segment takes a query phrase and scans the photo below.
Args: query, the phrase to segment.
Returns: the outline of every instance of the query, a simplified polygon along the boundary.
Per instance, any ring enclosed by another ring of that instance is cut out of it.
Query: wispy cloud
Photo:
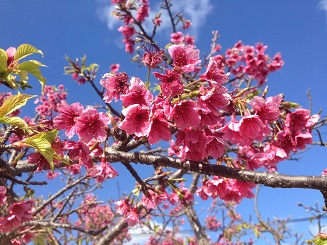
[[[155,233],[151,230],[145,226],[135,225],[137,226],[129,228],[129,231],[128,231],[131,236],[131,240],[128,242],[123,243],[126,245],[142,244],[145,244],[149,239],[150,237],[155,235]],[[180,231],[180,233],[176,234],[175,233],[176,237],[179,237],[192,236],[192,232],[188,230],[184,230],[186,231]],[[152,220],[151,223],[152,227],[157,226],[162,227],[162,223]],[[165,227],[166,230],[172,230],[172,227],[168,225],[168,226]]]
[[[325,11],[326,15],[326,31],[327,29],[327,0],[321,0],[318,5],[319,9],[320,9],[324,11]]]
[[[175,11],[184,13],[185,17],[186,18],[191,20],[192,24],[192,28],[194,32],[194,35],[197,36],[197,34],[200,28],[206,24],[206,20],[207,16],[211,13],[213,9],[213,5],[210,2],[210,0],[194,0],[188,1],[184,0],[186,1],[174,1],[174,9]]]
[[[172,9],[175,12],[181,12],[184,14],[184,18],[188,19],[192,22],[192,26],[190,31],[193,36],[197,37],[200,28],[206,24],[206,19],[208,15],[212,12],[213,6],[210,2],[210,0],[181,0],[179,1],[174,1]],[[118,28],[122,23],[112,16],[114,9],[113,5],[101,3],[97,10],[98,17],[107,24],[107,26],[110,30],[114,30]],[[161,10],[162,12],[162,19],[168,20],[168,15],[166,11],[162,11],[160,7],[159,1],[152,1],[156,3],[153,5],[151,1],[150,10],[150,17],[146,23],[144,23],[146,30],[151,30],[153,25],[151,19]],[[167,33],[172,31],[171,26],[169,21],[164,21],[161,25],[157,32]]]

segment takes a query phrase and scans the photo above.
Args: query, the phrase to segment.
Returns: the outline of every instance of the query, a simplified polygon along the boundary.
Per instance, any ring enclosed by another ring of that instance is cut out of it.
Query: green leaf
[[[327,245],[327,239],[325,238],[323,238],[318,236],[316,237],[311,241],[318,245]]]
[[[136,188],[133,189],[132,192],[135,196],[139,196],[140,192],[140,189],[136,187]]]
[[[46,80],[42,75],[39,68],[41,66],[46,66],[41,63],[37,61],[31,60],[30,61],[26,61],[21,63],[17,66],[17,69],[20,70],[20,74],[22,72],[27,72],[31,74],[35,77],[40,81],[42,88],[42,92],[44,89],[44,87],[46,83]],[[23,76],[25,80],[26,75],[27,74],[22,73],[22,78]]]
[[[42,236],[37,236],[36,238],[35,236],[33,240],[34,244],[35,245],[46,245],[47,243],[46,244],[46,239]]]
[[[24,143],[33,148],[37,150],[37,152],[38,152],[43,155],[48,162],[52,171],[54,171],[54,167],[53,160],[54,156],[57,155],[54,150],[51,146],[51,144],[54,140],[58,134],[58,130],[51,130],[51,131],[39,133],[31,137],[24,139],[23,142]]]
[[[0,117],[2,118],[6,115],[7,115],[25,105],[28,99],[35,97],[34,95],[21,94],[17,94],[9,97],[5,100],[0,108]]]
[[[42,51],[37,49],[31,45],[27,44],[23,44],[18,47],[14,56],[14,60],[17,61],[26,57],[32,54],[38,53],[42,55],[43,58],[43,54]]]
[[[0,72],[4,71],[7,67],[7,64],[8,56],[5,51],[6,50],[0,49]]]
[[[95,63],[92,64],[87,67],[84,67],[82,70],[82,72],[86,70],[88,71],[92,71],[93,69],[97,70],[99,65]]]
[[[0,118],[0,123],[5,124],[16,126],[18,126],[18,127],[23,129],[27,128],[27,125],[24,120],[18,117],[4,117]]]

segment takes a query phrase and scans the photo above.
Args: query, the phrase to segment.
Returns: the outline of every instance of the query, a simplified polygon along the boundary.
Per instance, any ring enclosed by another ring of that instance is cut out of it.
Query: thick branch
[[[184,205],[184,210],[187,217],[193,230],[196,237],[199,245],[204,245],[209,244],[209,239],[204,227],[202,225],[195,210],[194,211],[193,204],[186,203],[188,204]],[[196,191],[196,188],[199,177],[199,174],[195,174],[193,177],[192,183],[190,187],[190,192],[193,193]]]
[[[220,165],[216,165],[198,162],[193,162],[189,161],[183,162],[178,158],[154,155],[136,152],[131,153],[113,150],[112,148],[107,148],[107,160],[111,162],[131,162],[149,165],[154,165],[168,167],[209,175],[220,176],[254,183],[276,188],[276,187],[283,188],[297,188],[314,189],[322,191],[327,190],[327,176],[295,176],[279,174],[276,172],[260,172],[227,167]]]

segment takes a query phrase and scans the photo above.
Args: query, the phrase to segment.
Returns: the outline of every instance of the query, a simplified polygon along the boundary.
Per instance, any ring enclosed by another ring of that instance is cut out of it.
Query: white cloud
[[[112,13],[114,10],[114,5],[106,5],[102,6],[97,9],[97,13],[100,20],[106,23],[108,28],[111,30],[112,30],[120,25],[120,21],[113,16],[112,17]]]
[[[319,230],[318,224],[310,224],[309,226],[309,230],[311,233],[312,234],[316,236],[318,234]],[[322,228],[320,232],[325,233],[327,232],[327,227],[325,226],[320,227]]]
[[[173,7],[175,11],[184,13],[185,18],[190,19],[192,23],[192,29],[193,29],[195,33],[193,34],[196,36],[198,32],[199,29],[204,25],[205,25],[207,16],[210,14],[213,9],[213,5],[210,2],[210,0],[191,0],[189,1],[186,0],[182,1],[174,1],[173,3]]]
[[[321,0],[318,5],[318,6],[321,10],[325,11],[326,15],[326,30],[327,28],[327,0]]]
[[[154,235],[154,232],[145,226],[136,225],[135,227],[129,227],[129,231],[128,231],[131,236],[131,241],[123,243],[126,245],[143,244],[144,244],[149,240],[150,236]],[[177,238],[178,237],[192,236],[192,231],[188,230],[184,230],[186,231],[181,231],[177,234],[175,234]],[[154,220],[152,220],[151,225],[152,227],[157,226],[158,226],[163,229],[162,224]],[[172,230],[172,227],[168,225],[168,226],[165,227],[166,230]]]
[[[172,9],[174,13],[179,12],[183,13],[185,19],[189,19],[192,23],[190,31],[196,38],[198,33],[198,32],[202,26],[206,24],[206,19],[208,15],[212,12],[213,6],[210,2],[210,0],[182,0],[178,1],[173,1],[173,5]],[[169,21],[167,12],[160,8],[159,1],[150,2],[150,17],[144,25],[146,30],[151,30],[153,25],[152,20],[159,11],[163,12],[161,16],[164,21],[160,26],[157,31],[160,32],[168,33],[172,32],[170,21]],[[98,17],[107,24],[107,27],[111,30],[117,29],[123,23],[111,15],[114,9],[113,5],[109,5],[105,3],[99,1],[100,5],[97,10]],[[155,2],[155,5],[152,3]]]

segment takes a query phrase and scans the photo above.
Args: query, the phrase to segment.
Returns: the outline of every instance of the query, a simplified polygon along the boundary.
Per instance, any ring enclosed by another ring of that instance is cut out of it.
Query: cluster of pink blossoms
[[[52,147],[59,156],[63,157],[65,152],[66,152],[72,162],[77,162],[67,167],[74,174],[78,174],[82,166],[86,167],[90,170],[89,175],[97,180],[97,181],[102,182],[107,178],[113,178],[119,174],[109,165],[104,161],[94,167],[91,158],[92,156],[101,157],[103,152],[99,144],[91,151],[89,148],[98,142],[103,142],[108,138],[106,128],[111,119],[108,115],[93,108],[84,108],[79,102],[69,105],[65,100],[61,100],[60,103],[56,105],[56,111],[58,115],[53,119],[53,123],[48,126],[60,130],[65,130],[65,134],[70,140],[75,134],[79,137],[79,141],[68,140],[62,141],[58,138],[52,143]],[[44,169],[49,169],[49,165],[44,157],[39,153],[30,153],[28,157],[29,163],[38,164],[38,171]],[[52,178],[57,175],[51,175],[48,177]]]
[[[76,225],[85,227],[87,229],[92,229],[96,230],[101,228],[104,226],[102,225],[107,225],[111,223],[114,217],[114,214],[108,205],[98,205],[96,202],[97,200],[95,196],[91,194],[87,194],[82,204],[83,208],[78,211],[79,216],[80,220],[76,222]]]
[[[254,79],[258,80],[259,85],[265,84],[267,76],[269,72],[273,72],[281,68],[284,63],[279,52],[271,59],[264,53],[268,46],[265,46],[261,43],[257,43],[255,47],[251,46],[245,46],[240,41],[235,44],[233,48],[226,51],[226,56],[217,56],[225,61],[232,73],[238,77],[241,77],[245,74]]]
[[[210,197],[214,198],[218,197],[222,200],[227,201],[233,201],[238,203],[244,198],[250,198],[254,197],[252,190],[255,186],[255,184],[250,182],[245,182],[233,179],[229,179],[216,176],[215,175],[212,179],[203,181],[203,185],[195,192],[202,198],[200,199],[206,200]]]
[[[52,86],[45,86],[44,91],[44,95],[39,97],[40,98],[36,99],[35,104],[41,103],[40,105],[36,106],[36,110],[40,115],[44,117],[47,116],[51,116],[53,112],[58,112],[58,106],[60,105],[61,101],[64,101],[67,97],[67,93],[64,89],[64,85],[60,85],[56,88]]]
[[[134,47],[135,43],[134,36],[136,33],[134,26],[133,27],[134,21],[129,14],[124,14],[120,13],[120,14],[115,16],[119,19],[121,19],[124,21],[125,25],[118,28],[118,31],[122,33],[124,37],[123,42],[124,44],[125,42],[125,48],[126,52],[131,53],[135,52],[134,51]],[[150,9],[148,0],[140,0],[140,4],[137,9],[136,20],[137,21],[141,23],[145,21],[145,20],[147,16],[148,18]],[[127,7],[124,5],[125,1],[112,1],[113,4],[119,4],[121,9]]]
[[[0,217],[0,231],[6,233],[4,232],[9,232],[16,228],[20,227],[23,222],[29,221],[33,219],[33,215],[32,215],[34,203],[34,200],[22,200],[24,201],[17,202],[10,204],[7,210],[7,214],[3,217]],[[0,186],[0,205],[5,205],[7,200],[6,195],[6,189],[4,186]],[[28,235],[26,235],[25,239],[25,241],[28,237],[33,238]]]
[[[288,113],[285,119],[280,118],[281,113],[280,109],[283,97],[279,95],[265,99],[256,95],[247,106],[245,101],[241,102],[243,106],[239,109],[244,116],[239,116],[235,107],[235,100],[224,85],[229,80],[224,70],[228,64],[235,67],[236,63],[224,62],[217,56],[210,59],[205,71],[200,77],[201,85],[197,90],[188,92],[182,81],[184,73],[198,72],[199,52],[193,45],[172,45],[167,49],[172,59],[172,69],[167,69],[165,73],[153,72],[153,74],[160,82],[161,93],[154,97],[139,78],[132,77],[128,88],[126,78],[122,84],[116,74],[106,74],[100,82],[105,88],[105,100],[108,104],[114,99],[120,99],[124,107],[122,113],[124,117],[118,127],[130,134],[139,137],[146,137],[151,145],[161,140],[170,140],[175,131],[176,140],[172,142],[169,151],[171,155],[176,155],[184,161],[188,160],[199,161],[213,158],[218,159],[223,156],[229,144],[235,144],[240,148],[238,158],[246,162],[248,169],[271,166],[288,157],[291,151],[304,148],[305,144],[311,143],[311,134],[310,129],[318,119],[318,115],[310,116],[308,110],[300,109]],[[244,197],[253,198],[251,190],[255,185],[240,181],[214,177],[213,179],[204,181],[202,186],[197,193],[203,199],[219,197],[223,200],[239,202]],[[266,71],[256,70],[263,76],[256,76],[260,84],[268,73],[277,69],[282,65],[282,61],[275,57],[275,63],[268,63],[268,57],[262,54],[266,48],[258,44],[256,48],[257,55],[253,58],[258,66]],[[251,56],[250,47],[246,47],[239,43],[235,46],[242,51],[246,50],[247,58]],[[249,67],[242,71],[250,76],[254,75],[252,62],[252,71]],[[226,122],[227,118],[222,115],[223,110],[231,114],[230,121]],[[263,147],[257,147],[254,142],[263,142]],[[266,138],[274,138],[268,143],[264,143]],[[260,163],[254,164],[255,159],[260,159]],[[246,108],[252,106],[252,111]],[[258,59],[262,59],[260,65]],[[270,67],[267,73],[266,67]]]
[[[162,204],[165,208],[168,201],[172,205],[181,203],[183,205],[189,204],[194,201],[194,197],[192,193],[186,188],[185,189],[182,185],[177,188],[173,188],[173,190],[170,194],[163,188],[155,191],[150,189],[143,193],[141,200],[142,205],[148,209],[155,209],[158,205]],[[124,215],[125,218],[129,225],[133,226],[140,222],[139,221],[137,213],[137,207],[134,206],[128,198],[126,199],[115,202],[116,206],[116,211],[120,214]],[[182,207],[178,206],[178,211],[174,211],[179,212]]]

